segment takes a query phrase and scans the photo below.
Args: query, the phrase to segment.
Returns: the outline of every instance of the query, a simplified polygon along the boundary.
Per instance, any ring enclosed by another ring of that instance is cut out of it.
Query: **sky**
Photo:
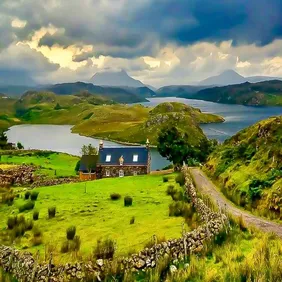
[[[36,84],[43,84],[78,81],[88,81],[97,71],[114,70],[126,70],[128,74],[144,83],[159,87],[164,85],[193,83],[220,73],[225,70],[232,69],[245,76],[261,75],[282,77],[282,0],[78,0],[0,0],[0,76],[7,77],[18,83],[25,81]]]

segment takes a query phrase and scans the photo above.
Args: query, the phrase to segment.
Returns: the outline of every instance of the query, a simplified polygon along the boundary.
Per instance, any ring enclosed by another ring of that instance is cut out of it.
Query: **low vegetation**
[[[221,188],[222,192],[237,205],[263,216],[266,216],[272,219],[282,219],[282,192],[281,188],[282,180],[282,167],[281,163],[282,155],[281,147],[282,141],[282,116],[267,119],[256,124],[240,132],[225,142],[211,155],[205,167],[209,175],[215,179]]]
[[[34,236],[32,231],[25,231],[26,236],[21,237],[21,240],[16,242],[15,246],[20,249],[26,249],[36,254],[38,249],[43,256],[46,249],[52,248],[52,252],[56,261],[66,262],[74,259],[72,253],[79,252],[80,256],[88,257],[97,245],[97,240],[102,239],[103,243],[107,238],[116,245],[115,256],[125,255],[129,252],[141,250],[145,245],[155,235],[169,239],[181,237],[183,218],[179,217],[169,216],[169,205],[173,202],[172,197],[166,194],[167,186],[172,185],[179,189],[181,188],[175,182],[175,175],[167,175],[168,182],[163,183],[163,175],[149,175],[134,177],[104,179],[86,183],[87,187],[85,194],[85,183],[75,183],[55,186],[43,187],[32,190],[39,193],[33,209],[22,213],[26,219],[33,219],[34,224],[41,232],[41,236]],[[2,204],[0,210],[0,229],[5,230],[9,216],[15,215],[20,216],[18,207],[30,202],[30,197],[28,201],[24,199],[25,192],[21,192],[19,198],[15,198],[12,206]],[[109,196],[113,194],[119,194],[122,198],[113,201]],[[97,257],[109,255],[104,255],[97,251]],[[124,198],[127,202],[128,207],[124,207]],[[58,246],[54,247],[54,242],[58,242]],[[0,242],[2,236],[0,231]]]
[[[11,165],[23,165],[21,164],[35,165],[37,168],[36,175],[42,175],[48,178],[56,178],[63,177],[76,176],[75,167],[76,164],[79,159],[79,157],[66,154],[48,151],[28,150],[23,151],[0,151],[0,169],[2,164],[4,166]],[[30,198],[30,193],[31,192],[27,191],[27,197]]]

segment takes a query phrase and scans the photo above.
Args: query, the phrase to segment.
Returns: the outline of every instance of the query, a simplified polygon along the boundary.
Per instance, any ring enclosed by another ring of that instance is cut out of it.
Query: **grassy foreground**
[[[79,159],[79,157],[67,154],[55,152],[31,150],[26,150],[22,151],[0,151],[0,169],[8,168],[12,165],[17,165],[28,164],[38,166],[37,174],[42,174],[46,176],[53,177],[63,177],[74,176],[76,175],[75,168],[76,164]]]
[[[39,195],[34,210],[39,210],[39,220],[33,223],[42,231],[43,237],[43,245],[36,247],[32,247],[30,237],[31,231],[27,232],[23,238],[17,242],[17,247],[22,248],[26,248],[34,253],[38,248],[43,255],[46,248],[53,249],[55,257],[61,261],[65,259],[69,259],[69,255],[64,255],[60,253],[61,246],[66,237],[66,229],[73,224],[77,229],[77,234],[81,239],[81,256],[90,255],[99,238],[109,238],[115,240],[117,244],[117,255],[125,254],[133,250],[140,250],[150,241],[153,235],[166,238],[167,239],[180,237],[183,218],[179,217],[169,217],[169,211],[168,207],[172,200],[170,196],[166,195],[167,183],[163,183],[163,176],[142,176],[110,179],[106,179],[90,182],[38,188]],[[1,206],[0,213],[0,229],[4,228],[7,224],[7,219],[9,215],[14,215],[18,214],[18,207],[27,202],[22,198],[18,198],[12,206]],[[130,207],[124,207],[123,196],[131,196],[134,204]],[[57,213],[55,218],[48,219],[48,207],[56,207]],[[111,193],[118,193],[123,197],[115,202],[109,198]],[[26,219],[32,219],[32,211],[24,213]],[[132,217],[136,218],[134,224],[129,224]],[[174,175],[170,175],[170,182],[174,182]]]

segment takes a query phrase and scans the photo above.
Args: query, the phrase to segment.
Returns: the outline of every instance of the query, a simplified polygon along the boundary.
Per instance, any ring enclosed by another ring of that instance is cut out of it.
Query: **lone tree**
[[[23,150],[24,148],[24,147],[21,142],[17,142],[17,147],[19,150]]]
[[[98,153],[98,152],[97,148],[90,144],[88,145],[83,145],[81,149],[81,154],[84,155],[97,155]]]
[[[198,146],[193,146],[189,140],[189,137],[187,132],[181,130],[175,126],[168,126],[163,128],[159,134],[158,139],[158,143],[157,148],[161,156],[165,157],[170,161],[177,167],[181,166],[183,163],[188,161],[192,159],[201,162],[205,161],[208,155],[213,149],[215,144],[215,140],[208,140],[207,138],[203,138],[199,143]]]
[[[7,144],[8,139],[5,133],[4,132],[0,132],[0,148],[4,148]]]

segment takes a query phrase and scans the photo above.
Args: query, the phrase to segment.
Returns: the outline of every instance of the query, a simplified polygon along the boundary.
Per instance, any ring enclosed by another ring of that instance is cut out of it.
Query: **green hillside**
[[[211,176],[218,181],[224,194],[228,196],[233,202],[249,210],[253,210],[261,215],[282,219],[282,165],[281,161],[282,157],[282,116],[267,119],[252,126],[240,132],[228,140],[211,155],[205,167]]]
[[[161,104],[154,109],[137,104],[133,105],[117,104],[110,100],[85,92],[75,95],[57,95],[51,92],[37,92],[31,91],[24,94],[19,100],[6,99],[3,107],[3,113],[2,122],[0,126],[3,130],[14,124],[65,124],[74,125],[73,131],[79,134],[124,142],[135,143],[145,143],[148,137],[152,144],[156,145],[157,136],[163,125],[172,124],[176,125],[189,133],[191,137],[191,143],[195,144],[205,136],[199,126],[200,123],[223,122],[222,118],[218,116],[210,114],[204,114],[198,109],[179,103],[165,103]]]
[[[278,80],[274,80],[272,81],[266,81],[252,84],[247,82],[242,84],[226,86],[222,87],[216,87],[202,90],[197,93],[193,98],[203,100],[215,102],[219,103],[234,104],[250,105],[273,106],[282,106],[282,81]]]
[[[181,103],[171,102],[173,103],[163,103],[152,109],[139,105],[130,106],[122,105],[118,105],[103,107],[103,111],[97,111],[88,119],[74,126],[73,131],[84,135],[100,137],[106,139],[116,140],[124,142],[135,143],[145,143],[147,138],[149,138],[152,145],[156,144],[158,134],[164,125],[168,125],[171,124],[181,128],[189,133],[191,144],[197,144],[200,139],[205,138],[205,136],[199,126],[200,123],[222,122],[224,120],[220,117],[215,115],[201,113],[200,110]]]

